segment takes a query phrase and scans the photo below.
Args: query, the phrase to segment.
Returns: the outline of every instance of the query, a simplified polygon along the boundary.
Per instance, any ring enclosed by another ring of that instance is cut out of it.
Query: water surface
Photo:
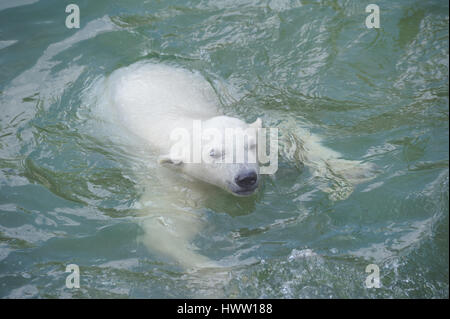
[[[49,0],[1,1],[0,7],[0,296],[4,298],[136,297],[151,298],[194,297],[204,294],[229,297],[276,298],[448,298],[448,240],[449,236],[448,159],[448,46],[449,10],[447,1],[377,1],[381,11],[381,29],[366,29],[365,1],[178,1],[76,1],[81,11],[81,29],[66,29],[65,1]],[[94,83],[119,68],[143,60],[171,64],[201,72],[216,90],[224,113],[250,121],[259,116],[267,126],[282,126],[288,123],[307,123],[309,131],[322,136],[325,145],[343,154],[344,158],[374,163],[380,171],[374,179],[356,186],[349,198],[336,201],[318,189],[317,181],[301,164],[282,155],[276,176],[266,178],[259,194],[249,199],[238,199],[220,191],[211,191],[216,204],[203,208],[208,226],[194,239],[202,254],[217,260],[256,260],[230,270],[226,282],[206,282],[198,275],[186,273],[170,260],[149,252],[137,240],[141,230],[137,226],[139,196],[142,190],[133,172],[146,167],[144,158],[132,158],[117,144],[103,138],[99,130],[102,119],[94,116],[84,97],[91,96]],[[81,289],[67,289],[65,267],[74,262],[81,270]],[[369,289],[364,286],[367,264],[376,264],[380,267],[381,287]]]

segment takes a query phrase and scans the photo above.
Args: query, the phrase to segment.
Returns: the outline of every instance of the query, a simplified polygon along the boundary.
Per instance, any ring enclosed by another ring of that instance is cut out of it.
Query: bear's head
[[[220,187],[237,196],[249,196],[257,190],[260,178],[257,154],[257,129],[262,127],[262,121],[258,118],[253,124],[248,124],[239,119],[226,116],[217,116],[204,121],[194,120],[192,128],[188,130],[184,128],[174,130],[171,134],[171,140],[177,140],[172,146],[169,154],[160,157],[160,163],[169,168],[176,169],[189,176]]]

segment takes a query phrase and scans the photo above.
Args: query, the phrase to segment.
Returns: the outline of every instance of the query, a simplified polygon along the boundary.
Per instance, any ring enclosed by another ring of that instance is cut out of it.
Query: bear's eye
[[[253,138],[249,138],[248,142],[247,146],[248,144],[248,149],[253,150],[256,148],[256,140]]]
[[[217,158],[222,156],[222,152],[219,152],[221,151],[215,149],[211,149],[209,155],[212,157]]]

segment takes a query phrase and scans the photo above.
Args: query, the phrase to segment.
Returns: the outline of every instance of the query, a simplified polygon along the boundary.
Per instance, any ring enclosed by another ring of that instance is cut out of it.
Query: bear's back
[[[157,146],[162,140],[166,143],[171,131],[175,128],[187,126],[187,123],[192,123],[192,119],[205,119],[219,115],[218,108],[218,100],[210,84],[200,75],[180,68],[164,65],[145,63],[137,63],[130,66],[117,70],[111,74],[107,82],[107,89],[110,101],[123,125],[136,134],[144,138]]]

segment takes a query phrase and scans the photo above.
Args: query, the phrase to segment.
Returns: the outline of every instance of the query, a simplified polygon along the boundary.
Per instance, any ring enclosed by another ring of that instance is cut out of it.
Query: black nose
[[[257,181],[257,177],[258,179],[256,172],[252,171],[250,172],[242,173],[238,175],[235,179],[236,184],[241,187],[249,187],[253,186]]]

